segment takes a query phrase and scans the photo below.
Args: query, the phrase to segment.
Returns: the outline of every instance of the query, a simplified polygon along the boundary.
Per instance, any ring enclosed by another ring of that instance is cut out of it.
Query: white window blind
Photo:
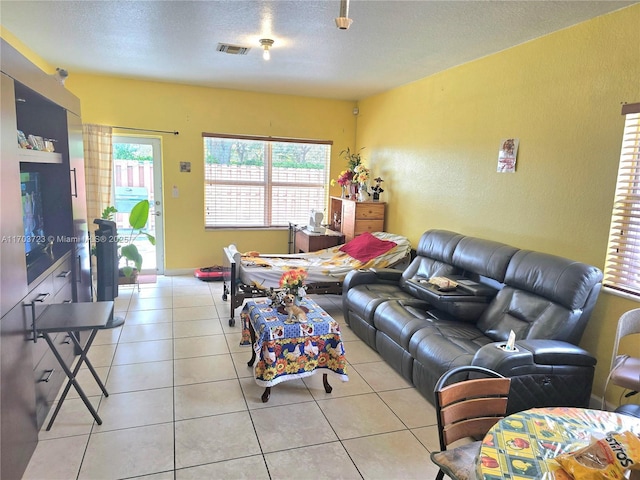
[[[285,227],[291,223],[304,224],[308,222],[311,209],[324,210],[326,205],[331,141],[297,140],[211,134],[203,133],[205,177],[205,227],[219,228],[240,227]]]
[[[604,276],[604,286],[629,294],[640,296],[640,103],[623,105],[622,113],[625,117],[625,123],[613,209]]]

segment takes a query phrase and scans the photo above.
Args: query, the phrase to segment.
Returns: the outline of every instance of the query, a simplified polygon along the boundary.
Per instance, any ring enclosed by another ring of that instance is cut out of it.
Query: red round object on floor
[[[197,269],[194,273],[195,277],[204,281],[223,280],[224,270],[222,266],[216,266],[204,267]]]

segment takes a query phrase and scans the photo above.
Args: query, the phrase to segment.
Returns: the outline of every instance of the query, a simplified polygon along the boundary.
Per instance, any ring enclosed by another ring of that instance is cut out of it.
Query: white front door
[[[142,256],[143,260],[141,273],[155,273],[160,275],[164,273],[164,246],[163,238],[161,144],[159,139],[133,136],[118,136],[114,135],[112,139],[113,149],[113,178],[115,206],[118,211],[116,215],[116,221],[119,235],[125,234],[129,228],[128,218],[132,207],[141,200],[146,199],[150,202],[149,220],[145,229],[147,233],[154,236],[156,240],[155,246],[151,244],[145,236],[139,236],[134,242]]]

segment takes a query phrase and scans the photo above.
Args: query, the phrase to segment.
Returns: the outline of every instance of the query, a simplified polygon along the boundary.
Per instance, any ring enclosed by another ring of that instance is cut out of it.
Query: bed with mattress
[[[246,298],[263,297],[267,295],[270,288],[278,288],[280,279],[284,272],[293,268],[304,268],[308,274],[305,283],[307,294],[342,294],[342,282],[349,271],[357,269],[392,267],[410,263],[411,245],[407,238],[396,234],[385,232],[364,233],[345,244],[311,253],[269,255],[255,252],[240,253],[234,244],[224,248],[224,273],[223,300],[230,300],[230,313],[229,326],[235,325],[235,310],[242,305]]]

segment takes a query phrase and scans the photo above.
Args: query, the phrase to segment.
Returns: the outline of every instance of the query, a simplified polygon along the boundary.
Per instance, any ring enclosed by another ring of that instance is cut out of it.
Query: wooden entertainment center
[[[1,451],[0,477],[8,479],[21,478],[38,441],[38,432],[66,376],[43,339],[33,340],[33,315],[38,315],[49,303],[92,302],[92,292],[84,175],[84,159],[79,99],[66,90],[56,78],[43,72],[1,38],[1,75],[0,172],[1,190],[0,205],[0,278],[2,294],[0,298],[0,350],[1,354],[0,445]],[[66,334],[59,334],[53,339],[66,363],[71,365],[76,353]],[[48,140],[48,148],[38,150],[19,147],[18,131]]]

